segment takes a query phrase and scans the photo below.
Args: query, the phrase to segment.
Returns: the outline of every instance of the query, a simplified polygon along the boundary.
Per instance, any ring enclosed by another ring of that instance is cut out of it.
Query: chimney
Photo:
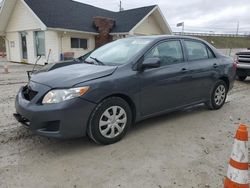
[[[97,48],[107,43],[112,41],[112,36],[110,35],[110,31],[114,28],[115,24],[115,20],[111,18],[101,17],[94,17],[93,19],[93,23],[97,30],[98,30],[99,34],[95,39],[95,47]]]

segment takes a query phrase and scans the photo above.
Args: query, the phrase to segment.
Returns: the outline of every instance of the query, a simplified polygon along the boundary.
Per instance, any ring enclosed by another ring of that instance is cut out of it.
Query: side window
[[[159,44],[155,47],[148,53],[146,54],[144,58],[146,59],[149,58],[155,58],[155,57],[159,58],[161,62],[161,66],[164,66],[184,62],[184,59],[181,45],[180,41],[166,41],[168,42],[163,42]]]
[[[187,41],[186,39],[185,44],[185,45],[187,49],[188,54],[188,58],[190,61],[197,60],[208,59],[209,57],[208,53],[207,48],[203,43],[199,42],[191,41]]]

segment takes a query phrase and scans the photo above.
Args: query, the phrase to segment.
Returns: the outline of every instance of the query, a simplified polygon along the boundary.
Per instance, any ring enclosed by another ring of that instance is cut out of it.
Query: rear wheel
[[[106,99],[99,104],[94,111],[91,116],[88,130],[88,133],[91,139],[95,141],[96,143],[101,144],[107,145],[108,144],[112,144],[121,140],[123,136],[124,137],[130,126],[132,121],[132,115],[130,107],[126,101],[121,98],[117,97],[113,97]]]
[[[247,77],[248,76],[238,76],[238,78],[240,81],[244,81]]]
[[[207,103],[208,108],[212,110],[216,110],[221,108],[224,104],[226,100],[228,89],[227,85],[226,84],[223,80],[218,80],[220,81],[217,81],[213,88],[211,95],[210,93],[210,98],[208,102]]]

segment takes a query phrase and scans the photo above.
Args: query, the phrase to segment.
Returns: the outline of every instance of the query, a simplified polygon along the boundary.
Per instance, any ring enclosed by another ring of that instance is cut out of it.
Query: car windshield
[[[125,38],[127,39],[122,39],[112,42],[101,47],[90,53],[89,56],[84,60],[89,63],[94,61],[97,63],[104,65],[122,65],[127,63],[139,52],[151,42],[153,41],[153,39],[133,38]]]

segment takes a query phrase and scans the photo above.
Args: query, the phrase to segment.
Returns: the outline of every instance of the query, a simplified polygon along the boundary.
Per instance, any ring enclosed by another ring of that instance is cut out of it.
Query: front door
[[[27,46],[26,33],[25,32],[21,32],[21,41],[22,53],[22,57],[23,59],[27,59]]]
[[[148,69],[143,71],[139,74],[140,78],[141,87],[140,98],[140,105],[143,118],[144,117],[176,108],[180,107],[189,103],[186,99],[186,93],[190,87],[190,82],[188,76],[188,64],[184,61],[183,50],[180,40],[171,40],[169,41],[165,41],[157,45],[148,53],[144,57],[144,59],[157,57],[160,59],[161,65],[159,68]]]

